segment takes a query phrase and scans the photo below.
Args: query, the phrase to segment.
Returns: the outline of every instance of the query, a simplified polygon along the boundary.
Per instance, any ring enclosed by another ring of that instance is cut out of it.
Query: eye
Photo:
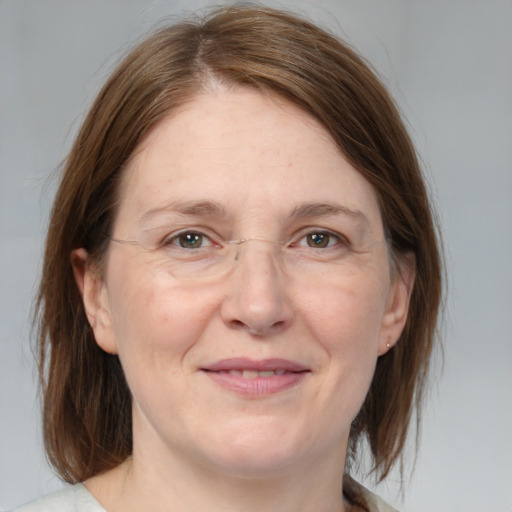
[[[333,246],[342,243],[346,244],[346,241],[340,236],[328,231],[311,231],[304,236],[298,241],[296,245],[301,246],[306,246],[317,249],[321,249]]]
[[[162,245],[173,245],[178,246],[185,249],[198,249],[206,247],[210,247],[214,244],[207,236],[200,232],[194,231],[185,231],[169,237],[165,239]]]
[[[305,236],[308,246],[318,248],[325,248],[331,244],[332,238],[329,233],[312,233]]]

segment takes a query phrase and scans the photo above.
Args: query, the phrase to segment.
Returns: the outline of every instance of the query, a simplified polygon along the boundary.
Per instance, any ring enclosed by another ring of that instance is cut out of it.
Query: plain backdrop
[[[270,6],[288,7],[335,31],[356,46],[370,60],[397,98],[420,152],[444,233],[449,284],[445,317],[445,367],[430,395],[416,469],[401,498],[394,476],[377,490],[403,512],[512,512],[512,2],[496,0],[351,0],[268,2]],[[0,459],[0,511],[62,486],[48,467],[42,451],[36,381],[30,345],[30,312],[40,265],[44,229],[56,184],[50,177],[68,150],[80,121],[113,64],[132,42],[161,22],[163,16],[171,20],[213,4],[205,1],[63,0],[0,0]]]

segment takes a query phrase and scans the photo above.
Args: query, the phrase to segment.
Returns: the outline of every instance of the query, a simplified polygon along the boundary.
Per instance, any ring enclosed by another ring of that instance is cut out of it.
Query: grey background
[[[446,310],[444,374],[432,391],[416,468],[402,502],[394,476],[377,490],[404,512],[444,512],[463,511],[511,512],[512,506],[512,200],[512,1],[432,0],[338,0],[309,2],[304,0],[268,4],[289,7],[336,31],[355,45],[375,66],[400,102],[423,160],[444,233],[450,284]],[[55,187],[49,176],[66,154],[81,118],[111,66],[130,42],[150,29],[164,16],[175,17],[212,3],[204,1],[62,0],[0,0],[0,465],[0,511],[62,485],[46,466],[40,440],[39,409],[30,344],[30,309],[41,259],[42,236]]]

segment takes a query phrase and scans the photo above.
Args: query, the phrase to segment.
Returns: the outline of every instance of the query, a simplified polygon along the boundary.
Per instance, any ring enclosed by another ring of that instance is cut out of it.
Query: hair
[[[437,339],[437,320],[442,294],[442,269],[437,231],[415,150],[392,99],[373,71],[347,44],[307,21],[283,11],[259,7],[236,6],[217,9],[202,19],[185,21],[156,31],[132,50],[108,79],[85,119],[64,165],[50,220],[35,316],[43,400],[44,441],[49,461],[66,482],[78,482],[117,466],[132,453],[131,397],[118,357],[100,350],[94,339],[74,277],[70,257],[72,250],[85,247],[93,261],[100,262],[106,253],[113,224],[122,169],[148,131],[178,108],[215,84],[247,87],[285,98],[319,120],[348,160],[376,190],[392,257],[398,268],[407,255],[414,254],[416,272],[407,321],[398,344],[378,361],[369,393],[352,427],[349,445],[349,460],[356,460],[361,442],[367,441],[373,460],[372,469],[380,481],[400,459],[414,411],[418,422],[426,388],[431,353]]]

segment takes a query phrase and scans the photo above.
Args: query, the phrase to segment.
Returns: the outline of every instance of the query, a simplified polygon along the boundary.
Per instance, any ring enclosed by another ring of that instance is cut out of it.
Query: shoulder
[[[358,507],[357,510],[362,510],[366,512],[398,512],[397,510],[385,502],[375,494],[371,492],[353,479],[349,475],[345,474],[343,480],[343,491],[346,496],[353,506]]]
[[[77,484],[66,488],[57,492],[43,496],[12,511],[13,512],[106,512],[105,510],[86,489],[82,484]]]

